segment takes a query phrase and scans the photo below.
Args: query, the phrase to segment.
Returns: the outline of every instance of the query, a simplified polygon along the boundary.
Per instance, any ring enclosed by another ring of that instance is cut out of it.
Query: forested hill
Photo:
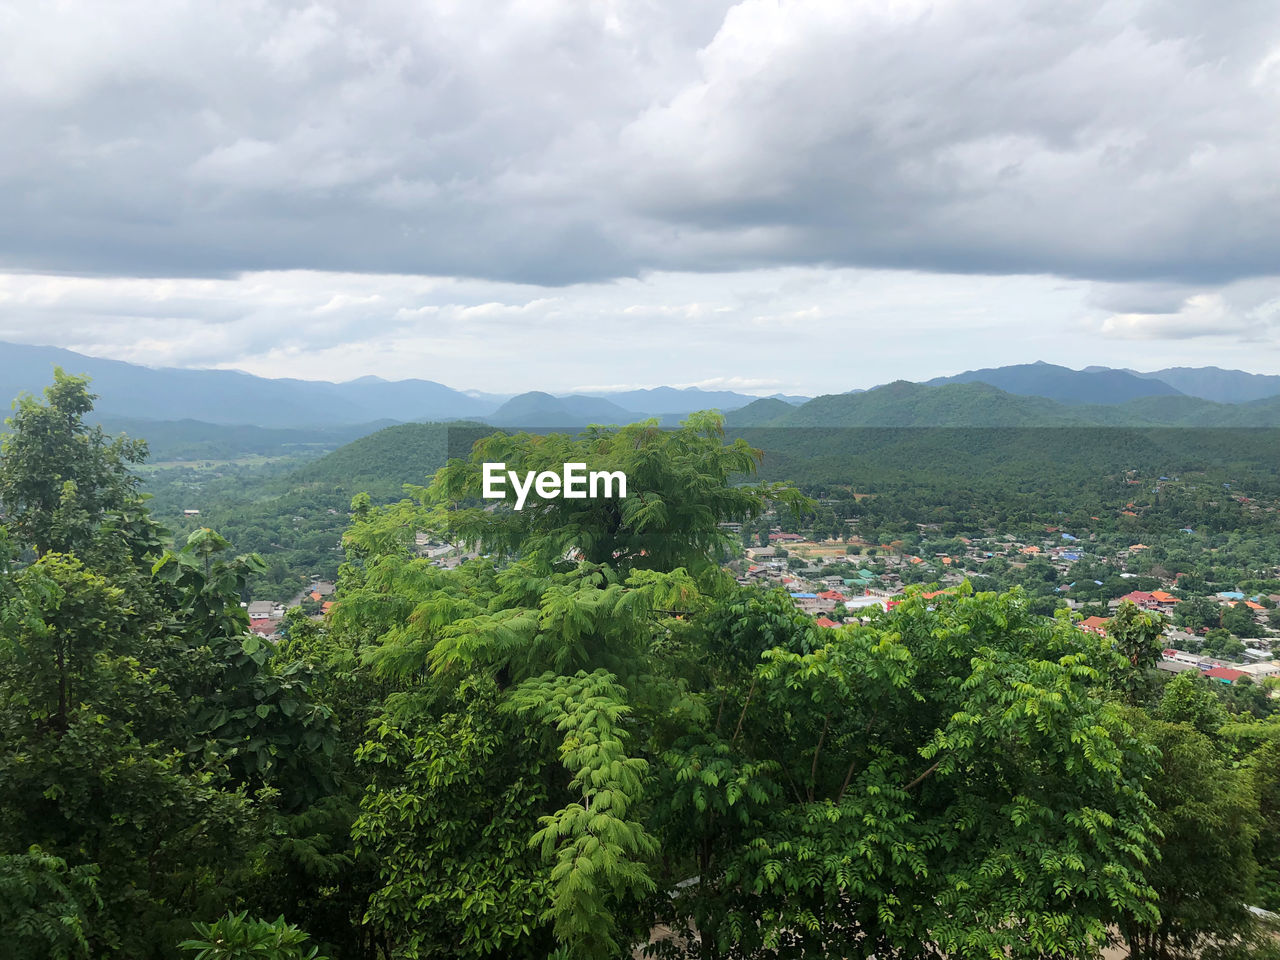
[[[399,496],[405,483],[425,484],[448,459],[449,432],[456,427],[437,423],[411,423],[392,426],[360,438],[293,472],[281,481],[291,489],[310,487],[333,487],[349,493],[366,492],[381,500]]]
[[[899,381],[864,392],[821,396],[789,410],[759,401],[729,416],[729,426],[812,427],[1027,427],[1078,426],[1263,427],[1280,426],[1280,396],[1239,404],[1224,404],[1180,395],[1146,396],[1115,404],[1068,405],[1043,397],[1012,394],[985,383],[952,383],[933,386]]]
[[[1141,397],[1180,395],[1180,391],[1157,377],[1140,375],[1125,370],[1101,369],[1078,371],[1052,364],[1039,362],[968,371],[954,376],[935,378],[924,383],[933,386],[955,383],[984,383],[1014,394],[1043,397],[1067,404],[1120,403]]]

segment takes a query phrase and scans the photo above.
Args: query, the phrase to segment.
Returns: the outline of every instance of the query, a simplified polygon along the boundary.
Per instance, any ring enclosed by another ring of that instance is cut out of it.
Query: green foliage
[[[87,378],[70,376],[55,368],[55,382],[45,390],[45,404],[27,394],[16,400],[14,415],[6,421],[12,430],[0,443],[0,507],[7,513],[6,522],[18,543],[31,546],[37,553],[74,551],[82,553],[92,549],[96,533],[105,518],[135,505],[137,480],[128,473],[128,465],[140,462],[146,455],[145,443],[120,439],[109,441],[100,427],[88,427],[82,417],[91,410],[93,397],[87,392]]]
[[[1143,923],[1123,922],[1121,926],[1135,958],[1193,957],[1207,943],[1217,938],[1229,939],[1247,932],[1252,923],[1246,906],[1253,894],[1257,869],[1252,850],[1258,833],[1257,802],[1248,772],[1231,767],[1218,747],[1188,724],[1146,719],[1135,711],[1132,718],[1160,754],[1160,770],[1147,787],[1159,832],[1159,856],[1145,872],[1159,896],[1160,918]]]
[[[183,950],[195,954],[190,960],[328,960],[320,955],[317,947],[307,948],[309,937],[304,931],[287,923],[282,916],[273,921],[249,919],[247,911],[238,914],[230,914],[212,923],[194,923],[197,937],[183,941],[179,946]]]
[[[497,713],[498,691],[492,683],[476,680],[459,689],[455,707],[431,723],[383,721],[370,741],[358,748],[357,757],[371,780],[352,831],[361,852],[376,859],[381,885],[369,901],[368,920],[393,940],[404,957],[428,957],[444,952],[460,957],[544,957],[554,943],[543,919],[550,884],[540,858],[528,842],[529,825],[546,806],[549,781],[533,732]]]
[[[742,441],[724,445],[722,421],[714,414],[694,414],[677,431],[661,430],[653,420],[617,429],[591,427],[579,437],[494,434],[478,442],[469,461],[453,460],[441,471],[432,490],[442,502],[456,507],[481,495],[483,462],[502,462],[515,472],[560,470],[565,462],[584,462],[590,471],[621,471],[628,477],[626,499],[539,499],[533,495],[521,511],[492,512],[474,506],[450,510],[440,517],[453,537],[502,553],[515,553],[549,568],[574,550],[589,563],[607,563],[617,567],[662,570],[704,568],[729,540],[718,524],[758,516],[772,498],[781,498],[803,508],[807,502],[785,486],[738,487],[730,484],[732,477],[752,474],[761,455]]]
[[[1188,724],[1201,733],[1210,735],[1217,732],[1227,719],[1227,713],[1215,691],[1208,686],[1210,682],[1198,674],[1188,671],[1176,675],[1164,688],[1156,716],[1168,722]]]
[[[96,891],[98,869],[93,865],[70,867],[60,858],[46,854],[37,846],[32,846],[25,855],[0,855],[0,933],[3,937],[6,955],[14,960],[77,960],[90,957],[90,946],[86,936],[102,903]]]

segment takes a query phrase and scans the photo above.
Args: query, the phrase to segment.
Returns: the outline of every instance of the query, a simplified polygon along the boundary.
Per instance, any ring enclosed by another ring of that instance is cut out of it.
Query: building
[[[251,621],[272,619],[275,612],[276,604],[271,601],[253,601],[248,604],[247,612]]]
[[[1203,672],[1205,676],[1227,684],[1231,684],[1240,679],[1250,675],[1244,671],[1221,667],[1215,667]]]
[[[1108,619],[1098,616],[1090,616],[1076,625],[1082,630],[1093,633],[1099,636],[1104,637],[1108,636],[1104,627]]]

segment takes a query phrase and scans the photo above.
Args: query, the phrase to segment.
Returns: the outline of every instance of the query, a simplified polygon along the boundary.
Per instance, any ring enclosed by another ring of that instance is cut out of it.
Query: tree
[[[1219,696],[1209,687],[1209,681],[1192,670],[1178,674],[1166,684],[1157,712],[1159,719],[1174,723],[1187,723],[1202,734],[1211,735],[1228,719]]]
[[[730,482],[753,474],[761,455],[740,439],[725,445],[721,420],[713,414],[693,414],[677,431],[661,430],[653,420],[613,430],[591,427],[578,440],[564,435],[537,437],[497,433],[478,442],[470,460],[453,460],[439,474],[431,490],[433,504],[449,505],[442,515],[449,536],[500,554],[517,554],[547,570],[573,549],[588,563],[603,563],[622,569],[707,568],[728,538],[718,524],[758,517],[772,499],[804,512],[811,504],[785,485],[742,486]],[[531,499],[520,512],[463,506],[481,497],[484,462],[502,462],[515,472],[560,470],[564,463],[585,462],[590,470],[621,471],[627,476],[628,496],[624,499]]]
[[[751,665],[752,645],[740,648],[740,672],[730,685],[724,671],[736,661],[699,648],[718,634],[717,620],[687,627],[684,659],[717,670],[704,681],[713,709],[662,751],[656,813],[669,857],[686,850],[669,879],[661,918],[682,936],[659,946],[666,954],[711,957],[764,955],[882,957],[1078,954],[1100,945],[1118,912],[1149,920],[1157,916],[1142,874],[1154,838],[1140,784],[1151,769],[1148,755],[1118,711],[1089,689],[1115,667],[1113,654],[1061,620],[1051,630],[1028,612],[1020,595],[949,598],[931,608],[917,595],[870,625],[823,632],[824,644],[805,650],[813,635],[795,635]]]
[[[639,503],[666,502],[652,491],[684,490],[680,513],[651,529],[642,512],[592,514],[554,500],[532,517],[467,507],[478,460],[499,459],[524,469],[583,456],[559,439],[509,438],[476,448],[471,466],[452,465],[412,502],[366,513],[346,536],[352,555],[332,617],[334,638],[355,648],[376,677],[394,686],[373,737],[358,749],[370,782],[355,829],[363,851],[377,858],[382,884],[369,913],[385,937],[407,951],[541,955],[550,943],[578,956],[622,956],[660,920],[678,934],[658,950],[707,956],[924,956],[936,946],[956,956],[1074,954],[1096,947],[1120,918],[1153,923],[1156,912],[1143,873],[1155,840],[1142,787],[1153,761],[1116,706],[1097,691],[1130,661],[1062,619],[1051,625],[1033,614],[1023,594],[910,601],[869,626],[821,631],[783,595],[739,590],[710,563],[720,509],[758,510],[772,491],[746,488],[724,497],[730,471],[704,468],[721,457],[695,433],[665,452],[658,438],[628,428],[603,436],[605,451],[640,450]],[[467,535],[494,555],[446,572],[408,554],[405,533],[428,525]],[[682,453],[691,443],[698,451],[696,468]]]
[[[1118,684],[1132,703],[1152,689],[1150,673],[1162,657],[1164,627],[1166,622],[1162,614],[1139,610],[1133,603],[1126,601],[1120,605],[1115,614],[1106,624],[1107,633],[1127,667],[1119,676]]]
[[[0,856],[0,930],[4,933],[6,954],[16,960],[76,960],[90,957],[90,945],[86,935],[93,926],[101,901],[96,892],[97,868],[89,865],[72,868],[63,859],[46,854],[36,845],[25,854]]]
[[[1188,724],[1149,720],[1135,710],[1131,719],[1160,754],[1160,775],[1152,778],[1147,788],[1160,832],[1159,857],[1143,871],[1159,895],[1159,920],[1125,921],[1120,924],[1134,960],[1198,957],[1206,945],[1247,933],[1252,923],[1246,904],[1250,902],[1258,869],[1252,852],[1258,832],[1257,802],[1248,770],[1234,769],[1218,747]]]
[[[324,960],[317,947],[307,948],[308,934],[287,922],[282,915],[273,922],[249,917],[247,911],[237,914],[229,914],[212,923],[194,923],[197,937],[183,941],[179,946],[183,950],[195,954],[190,960]]]
[[[1215,627],[1219,625],[1221,611],[1217,604],[1205,597],[1193,597],[1180,601],[1175,608],[1175,622],[1179,626],[1194,631],[1209,627]]]
[[[144,449],[82,426],[91,401],[82,379],[58,376],[45,404],[23,398],[0,467],[7,514],[0,544],[0,738],[0,855],[24,891],[41,890],[50,902],[34,913],[18,898],[17,930],[43,930],[45,949],[105,957],[167,957],[192,918],[212,916],[285,874],[293,860],[342,862],[343,853],[327,857],[316,827],[326,797],[327,713],[310,701],[307,667],[273,661],[256,638],[247,637],[240,599],[251,558],[227,562],[219,555],[228,545],[209,530],[198,531],[181,551],[165,553],[125,466]],[[65,943],[45,935],[54,915],[65,928]]]
[[[1221,626],[1232,634],[1238,637],[1251,637],[1257,634],[1258,630],[1252,611],[1241,602],[1237,602],[1234,606],[1227,608],[1222,614]]]
[[[147,453],[144,442],[122,438],[109,440],[100,426],[89,427],[82,421],[95,399],[87,390],[87,378],[67,375],[55,367],[55,382],[44,391],[44,404],[27,394],[16,400],[14,415],[6,421],[12,430],[0,445],[0,505],[6,514],[6,522],[19,544],[31,546],[39,557],[49,552],[77,552],[83,556],[93,549],[103,523],[110,518],[124,519],[140,505],[136,477],[129,473],[129,465],[141,462]]]

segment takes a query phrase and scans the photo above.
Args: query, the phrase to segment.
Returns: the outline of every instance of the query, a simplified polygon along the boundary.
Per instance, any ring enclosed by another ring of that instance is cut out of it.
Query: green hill
[[[1076,409],[1039,397],[1015,396],[983,383],[950,384],[932,387],[905,381],[898,381],[862,393],[821,396],[770,421],[767,426],[807,427],[822,426],[853,427],[967,427],[1081,425],[1091,422]]]
[[[929,385],[898,381],[865,392],[820,396],[796,408],[789,405],[763,406],[763,400],[737,411],[727,422],[730,427],[945,427],[949,428],[1040,427],[1280,427],[1280,396],[1236,405],[1177,395],[1149,396],[1112,404],[1068,405],[1044,397],[1012,394],[980,382]]]
[[[399,498],[404,483],[423,484],[448,460],[450,425],[435,423],[409,423],[389,427],[359,438],[296,470],[280,481],[291,489],[310,487],[334,487],[351,493],[368,492],[376,499]]]
[[[761,398],[745,406],[725,413],[725,423],[727,428],[740,428],[766,425],[777,419],[787,416],[797,409],[791,404],[777,398]]]

